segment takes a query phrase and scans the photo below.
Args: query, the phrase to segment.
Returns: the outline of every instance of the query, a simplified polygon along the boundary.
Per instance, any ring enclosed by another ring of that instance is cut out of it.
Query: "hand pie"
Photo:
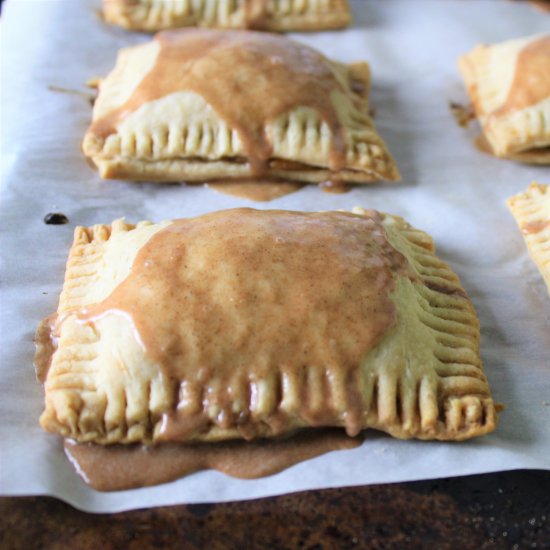
[[[50,364],[45,377],[45,409],[39,421],[44,429],[82,443],[111,444],[245,440],[289,434],[300,428],[341,427],[352,437],[365,428],[376,428],[399,438],[461,440],[491,432],[495,426],[495,410],[479,355],[479,326],[476,314],[455,273],[435,256],[432,239],[400,218],[371,211],[309,213],[237,209],[156,224],[141,222],[136,227],[118,219],[111,226],[77,227],[55,322],[47,322],[38,332],[39,362],[44,363],[44,350],[50,350]]]
[[[550,291],[550,186],[537,183],[532,183],[525,192],[508,199],[508,205],[521,230],[531,256],[538,267]]]
[[[132,30],[155,31],[166,29],[197,26],[202,27],[264,30],[269,31],[310,31],[341,28],[349,24],[351,17],[348,0],[158,0],[103,0],[103,13],[106,21]]]
[[[459,65],[478,119],[488,142],[496,156],[536,164],[550,164],[550,33],[521,39],[513,40],[490,46],[479,45],[470,53],[460,58]]]
[[[83,151],[98,169],[101,177],[152,181],[281,180],[316,183],[330,181],[364,183],[380,179],[395,180],[400,177],[394,162],[368,114],[369,66],[365,63],[345,65],[329,60],[316,51],[280,36],[248,31],[217,31],[193,29],[160,33],[151,42],[121,51],[115,69],[100,85],[91,125],[84,138]]]

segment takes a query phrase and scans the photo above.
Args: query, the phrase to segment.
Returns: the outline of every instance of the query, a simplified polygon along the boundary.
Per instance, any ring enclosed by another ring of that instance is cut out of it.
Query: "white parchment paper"
[[[149,506],[248,499],[308,489],[413,480],[522,468],[550,469],[550,301],[541,278],[527,254],[520,234],[504,203],[506,198],[524,189],[533,180],[550,182],[550,169],[524,166],[486,156],[472,146],[472,133],[456,126],[448,110],[449,100],[467,101],[456,67],[456,57],[480,42],[493,42],[550,30],[550,17],[524,4],[492,1],[354,1],[355,22],[351,30],[294,36],[341,61],[367,59],[373,66],[372,100],[378,128],[397,160],[404,178],[401,184],[378,184],[341,195],[325,194],[313,186],[269,203],[252,203],[204,189],[173,185],[103,182],[87,165],[80,152],[81,139],[90,119],[90,106],[83,97],[49,91],[49,85],[81,90],[88,77],[104,75],[112,68],[118,48],[148,40],[147,36],[106,26],[96,16],[97,0],[8,0],[2,18],[2,169],[0,231],[2,257],[0,351],[0,492],[5,495],[53,495],[87,511],[110,512]],[[321,456],[264,479],[243,482],[213,471],[200,472],[163,486],[108,494],[92,491],[79,479],[64,455],[59,438],[43,432],[36,423],[42,409],[43,393],[33,374],[33,333],[39,320],[56,309],[74,226],[107,223],[123,215],[130,221],[175,218],[244,205],[266,208],[317,210],[364,206],[400,215],[434,237],[441,257],[453,266],[472,298],[482,323],[482,356],[495,399],[507,405],[495,434],[463,443],[400,441],[372,431],[361,448]],[[70,219],[70,225],[48,227],[41,218],[50,211],[63,211]]]

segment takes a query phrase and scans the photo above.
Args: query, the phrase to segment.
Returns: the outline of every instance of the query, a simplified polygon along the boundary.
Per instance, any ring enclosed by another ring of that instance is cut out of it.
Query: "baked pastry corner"
[[[535,183],[530,184],[526,191],[518,194],[508,199],[507,203],[521,231],[529,252],[545,281],[550,294],[550,185]]]

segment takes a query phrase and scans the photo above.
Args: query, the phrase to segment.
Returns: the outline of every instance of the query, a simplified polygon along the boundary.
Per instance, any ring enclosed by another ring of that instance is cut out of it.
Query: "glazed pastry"
[[[317,183],[329,181],[364,183],[382,179],[397,180],[399,172],[368,114],[369,67],[365,62],[346,65],[329,60],[316,51],[280,36],[248,31],[192,30],[160,32],[152,42],[121,51],[115,69],[100,85],[91,125],[84,138],[83,151],[98,169],[102,177],[134,180],[203,182],[208,181],[278,180]]]
[[[490,46],[478,46],[470,53],[460,58],[459,66],[477,116],[489,145],[496,156],[536,164],[550,164],[550,33],[521,39],[513,40]]]
[[[37,364],[45,384],[45,409],[39,421],[44,429],[81,443],[112,444],[245,440],[286,435],[300,428],[341,427],[352,437],[367,427],[382,430],[398,438],[461,440],[488,433],[495,428],[495,409],[479,355],[479,326],[475,311],[455,273],[435,256],[432,238],[397,217],[357,208],[352,212],[301,212],[236,209],[156,224],[144,221],[135,226],[123,222],[76,229],[56,318],[45,321],[38,332]]]
[[[155,31],[167,29],[196,26],[229,29],[251,29],[273,31],[311,31],[342,28],[348,26],[351,18],[350,8],[347,0],[103,0],[103,12],[105,21],[133,30]]]
[[[525,192],[508,199],[508,205],[521,230],[531,256],[538,267],[550,291],[550,186],[537,183],[532,183]]]

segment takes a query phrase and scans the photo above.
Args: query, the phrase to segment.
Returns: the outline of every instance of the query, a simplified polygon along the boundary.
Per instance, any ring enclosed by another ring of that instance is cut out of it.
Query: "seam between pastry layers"
[[[213,183],[217,181],[226,182],[233,180],[238,181],[266,181],[297,182],[317,184],[330,180],[333,175],[330,170],[312,166],[302,170],[286,170],[268,169],[260,179],[253,176],[248,166],[230,162],[216,161],[211,162],[182,160],[171,160],[151,162],[129,159],[124,161],[118,160],[106,161],[101,164],[100,175],[106,179],[130,179],[134,181],[177,182],[185,181],[190,182],[204,182]],[[339,173],[339,181],[357,184],[379,181],[377,172],[344,170]],[[225,173],[224,177],[220,177],[220,172]]]
[[[435,258],[432,239],[397,217],[385,216],[384,221],[388,237],[393,246],[407,257],[424,283],[413,283],[407,278],[399,279],[392,297],[397,306],[401,322],[369,355],[355,376],[361,388],[364,426],[380,429],[401,438],[460,440],[490,432],[496,425],[495,409],[479,356],[479,324],[473,308],[456,277],[446,264]],[[175,386],[160,376],[157,367],[140,357],[140,375],[149,381],[142,387],[134,383],[122,356],[114,359],[122,363],[115,378],[98,387],[98,371],[94,361],[102,351],[97,327],[88,324],[85,329],[72,322],[69,315],[62,324],[60,347],[56,353],[46,385],[46,408],[40,420],[45,429],[78,440],[104,444],[115,443],[148,442],[159,438],[163,415],[179,405]],[[66,279],[59,309],[60,316],[86,302],[86,289],[95,285],[97,274],[94,264],[101,261],[105,246],[113,234],[135,231],[135,226],[117,220],[111,227],[78,228],[70,255]],[[269,417],[278,408],[287,406],[289,414],[304,388],[304,380],[292,382],[280,372],[273,372],[271,382],[279,387],[276,400],[264,400],[257,410],[251,412],[264,430],[263,435],[270,435]],[[318,391],[315,408],[333,395],[345,395],[345,380],[335,380],[332,394],[327,396],[326,369],[310,368],[307,382]],[[214,414],[210,419],[210,430],[189,439],[213,441],[241,436],[238,432],[218,425]],[[344,397],[339,404],[339,420],[336,425],[346,426],[347,403]],[[289,430],[307,426],[303,418],[294,418],[289,424]],[[431,342],[434,352],[429,351],[430,346],[413,347],[420,333],[422,340]],[[103,330],[120,330],[105,318]],[[81,343],[70,342],[76,327]],[[261,383],[251,390],[261,394],[263,390]],[[155,227],[146,222],[137,228]]]
[[[234,1],[214,0],[103,0],[103,13],[106,21],[133,30],[155,31],[188,26],[198,26],[224,28],[255,28],[271,31],[307,31],[335,29],[345,27],[350,23],[351,15],[347,0],[288,0],[284,2],[277,0],[238,0]]]
[[[528,187],[527,191],[510,198],[507,203],[521,231],[531,257],[537,266],[545,282],[550,294],[550,186],[534,182]]]

